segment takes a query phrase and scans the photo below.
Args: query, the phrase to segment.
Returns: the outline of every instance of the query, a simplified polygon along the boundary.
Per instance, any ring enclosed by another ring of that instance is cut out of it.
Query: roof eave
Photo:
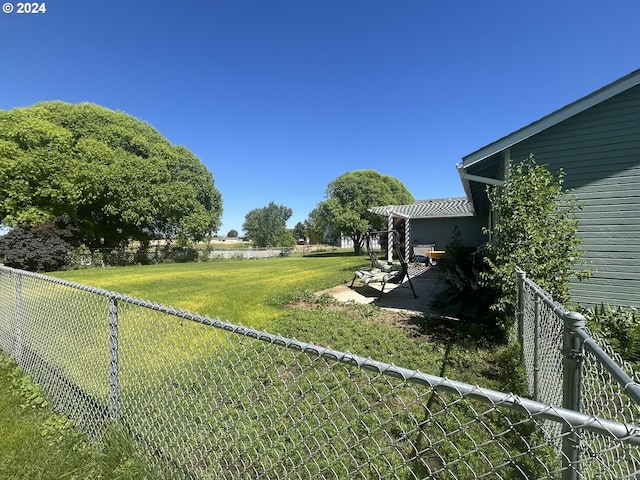
[[[467,212],[469,213],[459,214],[436,215],[428,216],[420,216],[410,217],[410,220],[431,219],[457,218],[466,218],[473,217],[476,215],[472,212]]]
[[[475,216],[475,212],[473,208],[473,204],[467,199],[467,206],[468,210],[455,212],[426,214],[413,214],[409,212],[405,212],[398,210],[403,206],[392,205],[373,207],[367,209],[371,212],[380,216],[400,218],[408,220],[419,219],[453,218],[458,218],[471,217]],[[428,202],[437,201],[437,199]],[[415,202],[418,203],[425,203],[423,202]]]
[[[472,193],[470,184],[468,180],[465,175],[465,170],[462,164],[457,164],[456,167],[468,201],[469,201],[469,205],[473,215],[475,215],[475,206]]]
[[[639,69],[616,81],[546,116],[498,140],[462,158],[462,169],[466,168],[491,156],[559,123],[635,86],[640,84],[640,69]]]

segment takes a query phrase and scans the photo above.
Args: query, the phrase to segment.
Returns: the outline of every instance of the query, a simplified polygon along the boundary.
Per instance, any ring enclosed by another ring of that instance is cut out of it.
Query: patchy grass
[[[0,416],[2,420],[0,424],[0,478],[57,478],[71,472],[70,478],[78,478],[75,473],[87,473],[82,466],[86,463],[86,455],[83,451],[83,443],[78,434],[71,430],[65,418],[54,413],[47,408],[46,400],[41,391],[22,376],[16,366],[5,357],[0,356]]]
[[[307,257],[217,261],[200,263],[121,267],[56,273],[57,277],[114,291],[260,329],[368,357],[439,375],[444,375],[471,383],[486,384],[481,372],[494,370],[494,349],[480,347],[481,341],[469,334],[465,323],[422,318],[381,309],[370,305],[341,305],[327,298],[317,300],[313,292],[351,280],[353,270],[366,262],[365,257],[320,255]],[[495,374],[489,373],[486,380],[494,378]]]
[[[196,264],[178,264],[131,267],[64,272],[55,276],[78,282],[240,323],[362,356],[493,389],[517,391],[522,385],[513,366],[517,364],[517,355],[509,350],[482,347],[483,343],[472,337],[460,322],[415,317],[405,313],[382,310],[370,305],[342,305],[325,296],[318,298],[313,292],[350,280],[353,269],[365,263],[362,257],[344,256],[320,256],[297,258],[219,261]],[[147,470],[126,435],[115,434],[106,438],[106,447],[98,453],[89,449],[78,435],[69,430],[69,445],[50,453],[52,461],[65,466],[52,477],[4,475],[8,478],[143,478]],[[277,370],[269,373],[276,376],[268,384],[273,398],[280,398],[284,392],[277,391],[278,385],[293,389],[293,380],[284,383],[278,375],[288,373]],[[350,416],[357,414],[349,410],[335,415],[351,428],[376,429],[375,425],[360,424]],[[246,391],[258,391],[253,383],[264,386],[265,378],[259,373],[248,370]],[[38,465],[38,459],[20,458],[6,467],[8,473],[18,472],[23,463]],[[316,418],[299,405],[294,410],[302,416],[295,421],[299,426]],[[270,412],[286,403],[258,405],[275,415],[293,414],[288,410]],[[464,419],[470,413],[456,408],[452,411],[451,428],[456,429],[457,416]],[[36,430],[14,444],[14,449],[23,448],[40,432]],[[241,414],[231,403],[230,409],[218,414],[227,421]],[[256,439],[239,437],[233,447],[242,450]],[[68,462],[66,457],[77,452],[83,469],[77,473],[75,464]],[[258,454],[266,457],[273,456],[278,446],[265,444],[265,450]],[[216,383],[214,388],[234,394],[235,390]],[[487,433],[478,425],[477,438],[483,441]],[[368,437],[354,430],[354,441]],[[224,426],[225,422],[208,420],[206,424]],[[342,381],[334,371],[328,381]],[[249,399],[243,397],[237,399],[237,405],[244,405]],[[208,398],[215,392],[203,392],[197,397]],[[486,454],[501,457],[505,452],[495,451]],[[248,423],[246,434],[257,431]],[[459,454],[454,448],[444,456]],[[296,381],[307,384],[301,375]],[[374,394],[382,394],[386,384]],[[249,350],[246,355],[260,355]],[[369,388],[364,378],[362,388]],[[460,470],[458,478],[466,478]],[[208,371],[207,365],[198,371]],[[284,453],[290,447],[282,446]],[[242,416],[242,421],[252,421]]]
[[[351,278],[353,270],[363,265],[363,258],[350,255],[330,256],[316,256],[251,260],[225,260],[197,263],[121,267],[63,272],[54,274],[58,277],[187,310],[260,329],[268,329],[273,320],[282,314],[282,306],[294,296],[304,291],[316,291],[342,283]]]
[[[408,314],[383,310],[371,305],[341,305],[327,297],[317,299],[313,292],[350,280],[354,269],[367,262],[364,258],[345,254],[253,260],[230,260],[199,263],[120,267],[55,273],[58,277],[215,317],[294,338],[417,370],[491,388],[513,391],[518,388],[511,376],[504,376],[503,368],[509,368],[510,359],[503,365],[500,361],[504,352],[489,345],[463,322],[417,317]]]
[[[282,335],[362,356],[416,370],[494,389],[512,391],[519,390],[521,386],[517,378],[514,383],[512,362],[517,362],[517,352],[511,354],[508,348],[491,346],[481,339],[471,336],[466,325],[458,320],[432,317],[426,318],[399,311],[383,310],[371,305],[341,304],[328,297],[303,296],[293,300],[286,312],[274,322],[274,326]]]

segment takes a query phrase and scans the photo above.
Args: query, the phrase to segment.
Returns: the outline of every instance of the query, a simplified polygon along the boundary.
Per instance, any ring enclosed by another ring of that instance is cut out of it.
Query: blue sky
[[[46,2],[46,13],[26,15],[14,13],[0,13],[0,109],[27,106],[42,101],[90,102],[125,112],[152,125],[171,142],[191,149],[212,172],[225,204],[220,235],[241,229],[246,213],[273,202],[293,209],[290,227],[303,220],[323,197],[328,183],[349,170],[372,169],[400,179],[417,199],[464,196],[455,166],[463,156],[635,70],[640,68],[639,2],[635,0],[445,1],[417,0],[283,0],[121,1],[54,0]]]

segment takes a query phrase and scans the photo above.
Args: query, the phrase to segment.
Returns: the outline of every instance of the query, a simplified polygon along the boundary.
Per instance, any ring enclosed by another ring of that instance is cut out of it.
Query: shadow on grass
[[[339,257],[360,257],[368,261],[368,256],[361,254],[357,255],[352,251],[337,251],[333,252],[329,251],[327,252],[317,252],[305,254],[303,258],[316,258]]]
[[[427,337],[432,341],[447,345],[451,344],[455,344],[465,348],[494,346],[502,343],[497,338],[495,334],[491,329],[487,329],[483,324],[459,319],[452,317],[433,315],[423,317],[411,317],[408,322],[416,332]]]

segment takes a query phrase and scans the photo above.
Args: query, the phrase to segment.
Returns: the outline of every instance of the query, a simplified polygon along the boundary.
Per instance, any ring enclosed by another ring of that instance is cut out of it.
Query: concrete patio
[[[388,283],[385,287],[385,292],[379,301],[381,283],[363,285],[357,279],[352,289],[349,285],[352,281],[316,293],[316,295],[327,294],[342,302],[349,303],[372,304],[381,308],[406,311],[423,316],[441,316],[439,312],[431,306],[432,302],[445,286],[441,276],[441,271],[437,266],[425,267],[421,266],[416,268],[410,267],[411,282],[418,298],[414,298],[411,287],[407,279],[401,284]]]

